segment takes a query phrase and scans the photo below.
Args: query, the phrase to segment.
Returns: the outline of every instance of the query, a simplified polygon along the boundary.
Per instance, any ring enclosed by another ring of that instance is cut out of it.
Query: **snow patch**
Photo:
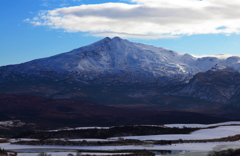
[[[208,151],[212,150],[217,146],[221,145],[228,146],[240,145],[240,141],[237,141],[233,142],[221,142],[201,143],[184,143],[180,144],[164,145],[155,145],[150,147],[142,146],[133,146],[135,145],[127,146],[55,146],[45,145],[41,146],[21,145],[15,145],[7,143],[4,143],[0,144],[0,147],[5,149],[8,150],[17,151],[23,149],[21,150],[28,151],[32,151],[41,149],[44,150],[53,150],[57,151],[59,150],[63,151],[63,150],[67,151],[72,150],[108,150],[112,151],[119,150],[132,150],[136,149],[161,150],[177,150],[196,151]]]
[[[225,137],[232,136],[240,134],[240,126],[220,126],[220,127],[209,129],[204,129],[198,130],[190,134],[181,134],[163,135],[157,135],[139,136],[131,136],[123,137],[121,138],[128,139],[147,140],[180,140],[178,139],[187,140],[195,140],[214,139],[221,138]],[[117,138],[110,138],[113,139],[119,139]]]
[[[174,127],[181,128],[185,127],[192,128],[206,128],[216,126],[232,125],[240,125],[240,121],[229,121],[231,122],[227,122],[212,124],[166,124],[163,126],[168,127]]]

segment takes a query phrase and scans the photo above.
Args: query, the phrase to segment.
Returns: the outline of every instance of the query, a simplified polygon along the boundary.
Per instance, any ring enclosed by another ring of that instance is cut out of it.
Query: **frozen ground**
[[[41,146],[25,145],[14,145],[7,143],[1,143],[0,146],[2,148],[9,150],[17,151],[22,150],[34,152],[32,151],[40,151],[43,149],[47,151],[47,150],[54,151],[64,150],[68,151],[73,150],[122,150],[141,149],[161,150],[177,150],[196,151],[209,151],[219,145],[238,146],[239,146],[240,149],[240,141],[236,141],[234,142],[221,142],[201,143],[185,143],[181,144],[163,145],[141,146],[133,146],[135,145],[127,146],[58,146],[52,145],[54,146],[45,145]]]
[[[218,126],[231,125],[240,125],[240,121],[229,121],[231,122],[227,122],[212,124],[167,124],[163,126],[170,127],[176,127],[181,128],[185,127],[194,128],[206,128],[214,126]]]
[[[24,125],[25,125],[25,123],[20,121],[21,120],[11,120],[7,121],[1,121],[0,123],[0,127],[20,127]]]
[[[20,138],[18,139],[11,139],[8,141],[12,142],[25,141],[38,141],[40,139],[34,139],[24,138]]]
[[[88,129],[108,129],[111,127],[77,127],[75,128],[68,128],[53,130],[48,130],[48,132],[55,132],[65,130],[75,130]]]
[[[240,134],[240,126],[221,126],[219,127],[208,129],[204,129],[196,131],[190,134],[181,134],[163,135],[157,135],[139,136],[134,136],[122,137],[122,138],[126,139],[130,139],[147,140],[180,140],[178,139],[187,140],[196,140],[213,139],[225,137],[232,136],[239,134]],[[113,139],[119,139],[117,138],[110,138]]]
[[[134,145],[128,146],[60,146],[52,145],[54,146],[45,145],[41,146],[23,145],[13,145],[9,143],[1,143],[0,148],[5,148],[3,149],[19,152],[21,153],[17,156],[34,156],[43,151],[54,156],[65,156],[71,153],[75,155],[77,150],[100,150],[104,151],[127,150],[143,149],[156,150],[162,150],[183,151],[179,154],[173,156],[207,156],[208,152],[214,150],[225,150],[231,148],[237,149],[240,148],[240,141],[233,142],[220,142],[198,143],[187,143],[167,145],[157,145],[135,146]],[[200,127],[205,128],[213,126],[218,126],[220,127],[204,129],[196,131],[190,134],[168,135],[162,135],[140,136],[136,136],[122,137],[128,139],[153,140],[176,140],[180,139],[184,140],[205,139],[211,139],[225,137],[240,134],[240,126],[237,126],[240,122],[225,122],[227,123],[222,123],[206,125],[196,124],[172,124],[167,126],[172,127]],[[68,139],[71,141],[80,141],[84,140],[91,141],[108,141],[108,139]],[[34,140],[32,139],[20,139],[23,140]],[[222,125],[232,125],[230,126],[220,126]],[[67,139],[62,138],[63,141]],[[118,139],[117,137],[113,139]],[[14,139],[10,141],[15,141]]]
[[[47,152],[47,154],[51,154],[51,156],[68,156],[68,154],[71,154],[76,155],[76,152]],[[18,155],[16,156],[37,156],[40,154],[38,153],[18,153]]]
[[[89,141],[102,141],[100,142],[107,141],[115,141],[117,140],[103,139],[73,139],[59,138],[55,138],[51,139],[47,139],[50,140],[57,140],[70,141],[84,141],[82,140]]]
[[[50,154],[52,156],[68,156],[68,154],[73,154],[73,156],[77,155],[76,154],[76,152],[47,152],[47,154]],[[38,153],[20,153],[16,156],[37,156],[40,154]],[[98,156],[103,155],[103,154],[103,153],[97,153],[93,152],[94,153],[90,152],[92,153],[88,152],[89,153],[85,152],[82,152],[81,155],[94,155]],[[104,152],[104,155],[108,155],[110,156],[116,154],[121,155],[128,154],[130,153],[113,153],[115,154],[111,153],[105,153]]]
[[[218,126],[231,125],[240,125],[240,121],[229,121],[231,122],[227,122],[212,124],[166,124],[163,126],[168,127],[176,127],[181,128],[185,127],[194,128],[206,128],[214,126]],[[113,127],[77,127],[75,128],[66,128],[54,130],[47,130],[50,132],[55,132],[65,130],[73,130],[90,129],[108,129]],[[163,127],[162,125],[138,125],[141,126],[150,126]],[[0,124],[1,126],[1,121]]]

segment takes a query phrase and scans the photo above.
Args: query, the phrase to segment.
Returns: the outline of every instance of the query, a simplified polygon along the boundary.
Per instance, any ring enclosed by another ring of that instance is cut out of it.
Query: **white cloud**
[[[167,38],[176,37],[184,35],[203,34],[217,34],[222,33],[227,34],[236,33],[240,33],[240,0],[234,0],[229,1],[223,0],[149,0],[130,0],[134,4],[118,3],[109,3],[85,5],[70,7],[66,7],[40,12],[37,18],[31,19],[31,23],[35,25],[49,26],[54,29],[63,29],[68,32],[85,32],[89,35],[100,36],[119,36],[129,38],[129,37],[140,38]]]
[[[135,39],[139,38],[150,39],[167,38],[177,38],[177,36],[166,35],[154,34],[132,34],[126,33],[110,32],[98,32],[96,33],[88,33],[87,35],[99,37],[107,37],[105,36],[111,37],[120,36],[124,38],[137,38]]]

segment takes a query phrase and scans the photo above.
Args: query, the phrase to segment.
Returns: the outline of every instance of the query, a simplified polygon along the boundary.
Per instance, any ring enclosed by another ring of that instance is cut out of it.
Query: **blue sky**
[[[76,48],[90,44],[107,36],[111,37],[118,36],[134,42],[144,43],[166,48],[182,53],[187,53],[195,55],[204,55],[225,54],[240,55],[240,0],[234,0],[229,1],[223,0],[158,0],[116,0],[112,1],[102,0],[0,0],[0,21],[1,19],[0,29],[1,33],[0,38],[0,66],[5,65],[21,63],[35,59],[46,57],[69,51]]]

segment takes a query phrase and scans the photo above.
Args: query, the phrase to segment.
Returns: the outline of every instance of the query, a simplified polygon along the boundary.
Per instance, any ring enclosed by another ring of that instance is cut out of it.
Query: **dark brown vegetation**
[[[236,150],[232,149],[227,149],[229,150],[217,151],[213,151],[208,154],[208,156],[240,156],[240,149],[234,149]]]
[[[90,101],[67,99],[50,99],[26,95],[14,95],[0,94],[0,120],[10,120],[14,119],[20,120],[26,123],[35,123],[37,128],[42,128],[47,129],[59,127],[70,127],[93,126],[104,126],[127,125],[150,125],[154,124],[175,123],[213,123],[225,121],[230,120],[228,119],[204,115],[196,113],[169,111],[159,111],[151,110],[153,111],[140,110],[126,109],[107,106],[97,104]]]
[[[3,149],[0,148],[0,156],[8,156],[7,151]]]
[[[67,139],[63,140],[53,139],[55,140],[47,139],[48,140],[43,139],[39,139],[39,141],[21,141],[15,142],[12,144],[31,145],[59,145],[66,146],[64,145],[81,146],[111,146],[130,145],[140,145],[144,146],[159,145],[167,145],[183,143],[198,143],[217,142],[222,142],[235,141],[240,140],[240,135],[234,135],[236,136],[232,136],[215,139],[194,140],[181,140],[183,139],[175,140],[146,140],[146,141],[131,139],[124,139],[120,137],[119,136],[118,140],[100,141],[88,141],[84,140],[80,141],[70,141]]]
[[[85,141],[87,140],[80,141],[76,141],[58,140],[49,140],[31,141],[20,141],[12,143],[13,144],[30,145],[53,145],[70,146],[111,146],[128,145],[143,145],[147,144],[143,141],[137,140],[128,140],[120,139],[116,141]]]
[[[40,139],[59,138],[69,138],[73,139],[84,138],[93,138],[104,139],[112,137],[133,136],[144,135],[148,135],[169,134],[188,134],[194,131],[199,130],[199,128],[172,128],[157,126],[120,126],[118,127],[112,127],[108,129],[89,129],[69,130],[65,130],[49,132],[47,131],[34,132],[34,131],[27,133],[20,134],[15,137],[22,138],[36,138]]]

